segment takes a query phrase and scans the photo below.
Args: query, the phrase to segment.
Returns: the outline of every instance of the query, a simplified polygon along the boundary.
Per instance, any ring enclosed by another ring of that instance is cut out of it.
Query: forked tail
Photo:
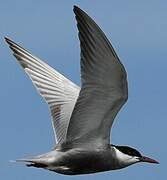
[[[25,163],[26,166],[29,167],[30,167],[45,168],[49,166],[45,163],[47,162],[45,162],[40,159],[39,159],[31,158],[33,159],[29,158],[27,159],[22,159],[12,160],[9,162],[16,163],[18,162]]]

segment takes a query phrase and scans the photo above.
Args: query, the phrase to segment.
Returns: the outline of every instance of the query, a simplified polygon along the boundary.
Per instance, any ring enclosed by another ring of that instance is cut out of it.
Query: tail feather
[[[45,168],[49,166],[43,163],[27,163],[26,166],[29,167],[43,168]]]
[[[15,163],[19,162],[24,163],[25,163],[27,167],[33,167],[42,168],[46,168],[48,165],[40,160],[41,159],[35,159],[31,158],[33,159],[24,159],[10,160],[10,162]]]

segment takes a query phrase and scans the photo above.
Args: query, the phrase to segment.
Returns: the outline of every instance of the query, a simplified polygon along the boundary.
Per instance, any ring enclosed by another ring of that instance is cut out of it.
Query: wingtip
[[[73,11],[76,11],[78,8],[78,6],[74,5],[73,7]]]
[[[10,45],[13,41],[9,38],[6,36],[4,38],[5,42],[6,42]]]
[[[88,14],[86,13],[88,12],[86,12],[79,7],[75,5],[73,7],[73,11],[77,19],[77,17],[85,18],[88,17],[90,18]]]
[[[75,14],[79,12],[83,12],[84,11],[77,6],[75,4],[73,7],[73,11]]]
[[[7,42],[10,40],[7,36],[4,36],[4,40]]]
[[[11,39],[5,36],[4,38],[6,43],[7,41],[7,43],[12,50],[14,50],[11,48],[15,46],[20,47],[20,46]]]

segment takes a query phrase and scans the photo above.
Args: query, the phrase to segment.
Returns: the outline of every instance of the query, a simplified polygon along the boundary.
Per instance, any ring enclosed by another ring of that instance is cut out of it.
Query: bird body
[[[110,130],[117,114],[128,98],[128,91],[127,74],[123,65],[109,41],[96,23],[82,10],[74,5],[74,12],[76,16],[78,30],[81,50],[81,88],[72,82],[35,56],[8,38],[5,39],[19,63],[28,75],[36,88],[40,94],[45,100],[49,106],[52,118],[52,123],[56,141],[57,142],[53,150],[47,153],[29,158],[19,159],[18,162],[25,162],[27,166],[30,166],[47,169],[58,173],[72,175],[93,173],[124,168],[134,163],[141,162],[158,163],[157,161],[143,156],[136,150],[127,146],[118,146],[110,144]]]
[[[92,146],[84,148],[71,148],[63,146],[58,145],[54,150],[45,154],[39,155],[32,158],[25,159],[21,159],[18,161],[23,161],[27,163],[27,166],[32,166],[40,168],[44,168],[48,170],[54,171],[58,173],[69,175],[86,174],[99,172],[113,170],[120,169],[137,162],[140,160],[136,159],[124,154],[114,147],[115,146],[110,145],[106,148],[92,148]],[[127,158],[128,159],[129,157],[129,161],[123,161]]]

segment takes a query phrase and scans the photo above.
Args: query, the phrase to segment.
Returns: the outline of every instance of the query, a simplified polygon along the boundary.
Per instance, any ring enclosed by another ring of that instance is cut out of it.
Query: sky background
[[[0,101],[0,179],[7,180],[13,179],[18,180],[53,180],[58,179],[65,180],[73,179],[77,180],[86,179],[94,180],[107,179],[121,179],[128,180],[132,178],[136,180],[145,179],[149,179],[154,180],[166,178],[167,144],[167,103],[167,38],[167,1],[163,0],[139,0],[141,1],[128,0],[124,1],[120,0],[90,1],[91,0],[77,1],[73,0],[69,1],[64,0],[60,1],[50,0],[46,1],[32,0],[27,1],[17,0],[14,1],[6,0],[1,2],[0,11]],[[80,83],[80,71],[79,67],[80,57],[80,51],[75,18],[72,10],[74,4],[77,5],[89,14],[103,30],[113,45],[128,73],[129,91],[129,100],[121,110],[117,117],[112,130],[112,144],[128,145],[134,147],[144,154],[154,158],[160,161],[160,165],[146,164],[137,164],[121,170],[106,172],[97,174],[71,177],[61,175],[41,169],[32,168],[28,168],[21,164],[15,164],[9,163],[9,160],[31,155],[35,155],[49,151],[53,147],[54,141],[49,112],[46,104],[36,91],[28,77],[16,62],[3,38],[4,36],[8,36],[39,57],[60,72],[79,85]]]

